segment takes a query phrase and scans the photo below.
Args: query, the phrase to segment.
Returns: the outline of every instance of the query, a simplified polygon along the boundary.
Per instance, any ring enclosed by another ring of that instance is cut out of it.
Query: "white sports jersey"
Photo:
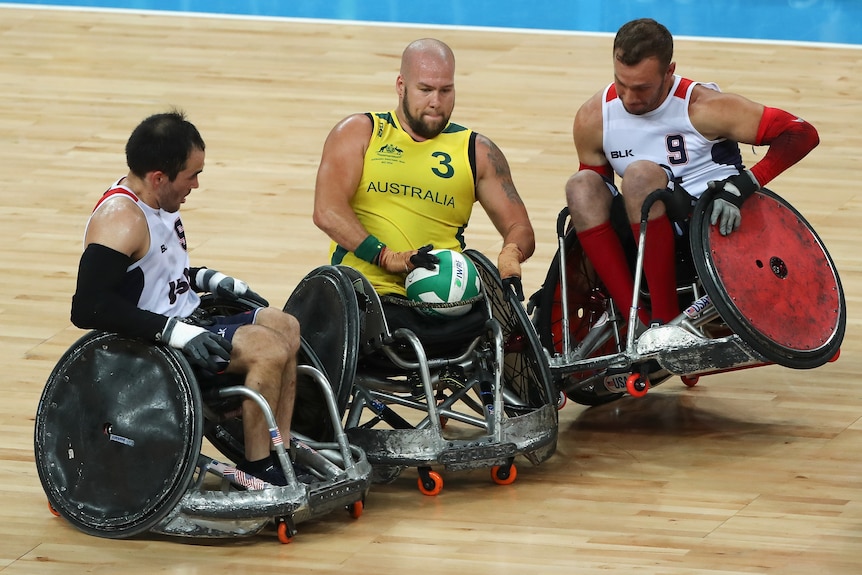
[[[738,173],[742,167],[742,159],[737,142],[725,139],[708,140],[693,127],[688,112],[692,89],[699,84],[718,91],[718,85],[695,82],[674,75],[674,83],[669,96],[657,109],[643,115],[634,115],[627,112],[617,94],[614,83],[608,86],[603,95],[602,111],[603,121],[603,147],[605,155],[615,172],[623,178],[628,165],[635,160],[648,160],[668,168],[673,175],[673,180],[680,185],[692,196],[699,197],[706,190],[708,181],[723,179]]]
[[[187,317],[199,306],[200,298],[190,286],[189,277],[189,260],[183,226],[178,212],[172,213],[150,207],[139,199],[129,188],[119,184],[119,179],[103,196],[94,209],[94,214],[108,198],[122,197],[135,202],[145,215],[149,231],[149,249],[143,258],[129,266],[122,287],[123,295],[142,309],[172,317]]]

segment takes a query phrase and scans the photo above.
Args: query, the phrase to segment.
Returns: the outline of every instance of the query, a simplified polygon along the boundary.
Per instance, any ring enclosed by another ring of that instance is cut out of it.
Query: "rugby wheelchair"
[[[419,492],[436,496],[443,487],[442,475],[432,467],[439,466],[451,471],[490,468],[493,482],[507,485],[516,479],[515,457],[521,455],[537,466],[555,452],[558,426],[556,399],[544,353],[524,309],[511,290],[504,290],[495,266],[477,251],[465,250],[479,272],[484,287],[467,315],[443,322],[423,321],[421,313],[402,304],[407,301],[379,296],[365,277],[351,267],[326,265],[313,270],[297,286],[283,308],[299,320],[303,336],[320,359],[333,389],[348,439],[364,450],[373,467],[372,480],[379,483],[393,482],[407,467],[417,467]],[[326,429],[334,427],[321,417],[318,421]]]
[[[361,515],[370,483],[371,466],[361,449],[349,444],[336,416],[330,420],[334,426],[323,440],[292,430],[287,450],[271,410],[263,396],[243,385],[239,376],[208,376],[191,367],[181,352],[170,347],[93,330],[80,338],[59,360],[46,382],[35,418],[35,456],[38,473],[52,512],[87,534],[109,538],[129,538],[148,532],[187,538],[240,538],[254,535],[273,525],[279,540],[287,544],[297,532],[297,524],[343,507],[354,517]],[[244,456],[241,408],[242,400],[252,400],[263,412],[288,484],[282,487],[271,486],[233,467]],[[296,414],[303,411],[301,396],[314,387],[316,398],[324,398],[323,407],[336,414],[335,399],[313,352],[303,341],[298,360]],[[213,315],[236,313],[260,305],[249,301],[220,301],[206,293],[200,306]],[[227,460],[221,461],[201,453],[204,436]],[[294,462],[303,464],[303,481],[298,480]]]
[[[649,196],[642,209],[639,242],[636,246],[623,212],[617,211],[612,219],[628,253],[635,281],[635,291],[643,305],[649,306],[649,294],[642,277],[643,248],[648,211],[655,201],[665,201],[669,213],[686,232],[677,238],[677,291],[683,313],[669,323],[644,331],[637,319],[637,296],[628,311],[617,309],[578,242],[575,232],[567,231],[568,209],[561,211],[557,223],[558,249],[542,288],[529,299],[528,308],[547,355],[555,386],[576,403],[593,406],[611,402],[627,394],[638,397],[671,376],[679,376],[688,387],[696,384],[700,376],[771,364],[800,369],[813,369],[838,358],[846,324],[846,306],[839,276],[825,245],[802,215],[780,196],[764,188],[742,204],[742,227],[725,237],[710,223],[712,192],[707,192],[693,206],[686,204],[682,210],[669,191],[658,190]]]

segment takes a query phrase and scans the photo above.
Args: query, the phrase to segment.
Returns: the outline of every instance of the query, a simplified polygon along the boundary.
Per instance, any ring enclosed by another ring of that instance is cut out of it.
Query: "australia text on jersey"
[[[455,198],[447,194],[424,189],[419,187],[393,182],[378,182],[369,182],[366,192],[389,193],[423,201],[429,201],[439,205],[455,208]]]

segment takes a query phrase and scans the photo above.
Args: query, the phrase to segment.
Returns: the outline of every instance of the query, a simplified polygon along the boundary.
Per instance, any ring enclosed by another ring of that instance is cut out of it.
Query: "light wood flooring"
[[[412,39],[431,35],[447,41],[456,52],[458,101],[453,119],[491,137],[505,152],[537,232],[537,253],[524,267],[526,292],[540,286],[556,248],[553,222],[563,205],[563,183],[577,165],[571,137],[572,117],[580,103],[611,80],[611,37],[280,21],[0,8],[0,399],[0,572],[7,574],[259,573],[464,574],[841,574],[862,574],[862,428],[861,243],[862,49],[677,40],[678,73],[802,115],[819,129],[822,145],[770,185],[806,216],[827,244],[841,275],[850,314],[840,361],[809,372],[770,367],[704,378],[691,390],[673,378],[640,399],[628,398],[594,410],[570,404],[561,411],[557,455],[538,468],[519,458],[519,478],[512,486],[496,486],[485,470],[445,474],[445,490],[436,498],[421,495],[409,470],[391,485],[373,487],[361,519],[335,513],[302,525],[294,543],[281,546],[271,534],[230,543],[185,544],[171,539],[108,540],[87,536],[49,513],[33,459],[33,420],[41,389],[56,360],[83,333],[69,323],[69,309],[85,220],[104,188],[125,172],[123,147],[131,130],[145,116],[175,106],[185,110],[207,140],[207,167],[183,211],[193,261],[239,276],[279,306],[308,271],[325,262],[328,242],[311,221],[313,186],[322,143],[330,128],[347,113],[391,110],[401,50]],[[478,207],[467,236],[469,246],[496,257],[500,239]]]

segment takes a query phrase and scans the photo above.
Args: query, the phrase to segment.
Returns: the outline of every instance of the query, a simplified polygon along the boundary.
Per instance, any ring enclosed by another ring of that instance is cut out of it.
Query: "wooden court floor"
[[[145,116],[175,106],[185,109],[207,139],[207,167],[183,211],[193,262],[238,275],[280,307],[304,274],[326,261],[327,241],[311,222],[313,184],[321,147],[331,125],[350,112],[391,110],[400,52],[409,40],[432,35],[449,42],[457,55],[458,102],[453,119],[491,137],[507,155],[537,232],[537,253],[524,267],[526,291],[539,288],[555,250],[554,220],[563,203],[563,183],[578,164],[571,141],[571,121],[578,104],[611,80],[610,37],[470,31],[2,8],[0,12],[0,344],[0,572],[4,574],[258,573],[491,573],[796,574],[862,574],[862,353],[859,307],[862,290],[860,214],[862,49],[678,40],[678,72],[800,114],[819,128],[822,143],[811,155],[770,185],[804,214],[825,241],[841,274],[849,311],[846,336],[840,361],[809,372],[770,367],[704,378],[691,390],[673,378],[640,399],[628,398],[594,410],[570,404],[561,411],[557,455],[537,468],[519,459],[519,479],[511,486],[495,486],[484,470],[445,474],[446,487],[437,498],[420,495],[409,470],[391,485],[373,487],[361,519],[337,513],[303,524],[293,544],[280,545],[271,533],[241,541],[189,544],[154,537],[117,541],[86,536],[48,512],[33,459],[33,419],[42,386],[59,356],[83,333],[69,323],[69,307],[86,216],[105,187],[125,172],[123,146],[132,128]],[[468,246],[495,256],[501,243],[479,207],[467,235]]]

